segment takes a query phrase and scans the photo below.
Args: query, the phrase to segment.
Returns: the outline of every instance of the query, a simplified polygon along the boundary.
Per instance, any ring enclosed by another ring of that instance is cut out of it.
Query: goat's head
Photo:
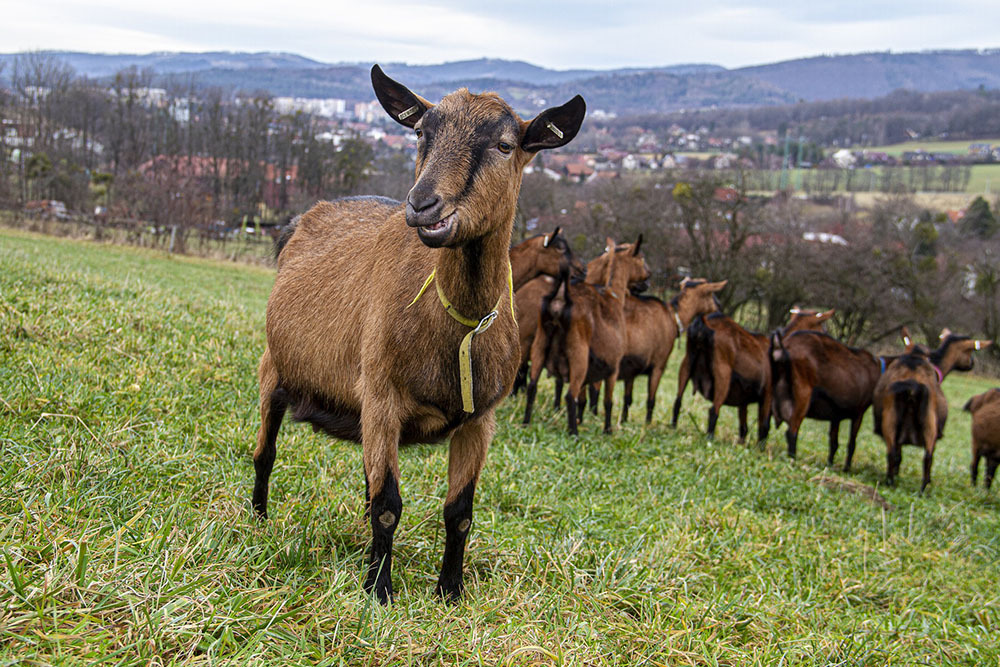
[[[802,309],[795,307],[789,311],[791,316],[784,330],[785,336],[796,331],[807,330],[822,331],[825,322],[831,318],[836,310],[821,311]]]
[[[585,101],[578,95],[562,106],[547,109],[530,121],[523,121],[503,99],[493,93],[473,94],[464,89],[448,94],[436,106],[388,77],[377,64],[371,71],[373,87],[380,103],[393,119],[415,131],[418,138],[415,182],[406,198],[406,223],[417,229],[421,242],[430,247],[452,247],[464,245],[504,228],[509,230],[518,198],[523,168],[539,150],[555,148],[566,144],[576,136],[585,115]]]
[[[558,275],[564,271],[573,279],[582,279],[586,274],[587,269],[581,260],[577,257],[561,232],[561,227],[556,227],[554,231],[525,241],[533,253],[535,267],[541,273],[552,276]]]
[[[993,344],[991,340],[976,340],[967,336],[957,335],[949,332],[944,336],[938,349],[931,353],[932,358],[938,366],[951,368],[961,371],[971,371],[974,366],[973,353],[986,348]]]
[[[625,276],[624,283],[632,294],[640,294],[648,289],[651,272],[646,264],[644,255],[641,250],[643,235],[639,234],[637,241],[633,243],[616,244],[611,238],[606,239],[606,245],[604,253],[587,264],[587,273],[595,284],[611,284],[617,272],[622,272]]]
[[[719,305],[716,293],[725,287],[728,281],[710,282],[703,279],[684,278],[680,284],[680,291],[671,301],[671,305],[682,321],[686,324],[699,315],[706,314],[719,310]]]

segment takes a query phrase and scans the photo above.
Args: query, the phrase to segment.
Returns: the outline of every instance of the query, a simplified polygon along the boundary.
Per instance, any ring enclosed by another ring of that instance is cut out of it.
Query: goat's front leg
[[[261,423],[258,433],[257,446],[253,455],[255,471],[255,480],[252,499],[252,507],[258,518],[266,519],[269,481],[276,454],[276,440],[280,426],[288,404],[288,397],[284,390],[280,388],[277,373],[271,360],[269,350],[266,349],[260,363],[259,370]]]
[[[458,600],[463,591],[463,571],[464,553],[467,537],[471,528],[474,492],[489,444],[495,431],[494,415],[492,411],[478,419],[465,423],[457,429],[451,439],[449,454],[449,488],[444,507],[444,518],[446,537],[443,560],[436,592],[442,597],[450,601]]]
[[[362,440],[366,478],[369,498],[368,510],[372,531],[372,539],[367,576],[364,585],[365,591],[376,596],[381,603],[386,604],[392,600],[391,568],[393,536],[401,515],[402,505],[399,489],[398,445],[400,436],[399,401],[388,399],[366,399],[362,409]]]

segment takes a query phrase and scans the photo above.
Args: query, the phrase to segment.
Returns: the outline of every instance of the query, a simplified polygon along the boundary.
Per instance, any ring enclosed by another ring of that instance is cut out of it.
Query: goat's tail
[[[688,327],[687,349],[691,359],[691,376],[693,380],[693,391],[697,391],[710,400],[712,396],[713,376],[712,372],[714,345],[714,331],[708,327],[704,320],[704,316],[696,316]]]
[[[913,379],[896,381],[890,385],[889,390],[893,397],[893,403],[896,414],[896,425],[895,440],[899,444],[905,435],[906,430],[922,431],[926,417],[930,398],[930,393],[927,386]]]
[[[296,230],[297,226],[301,219],[302,215],[297,215],[286,225],[282,229],[275,242],[274,249],[274,259],[277,260],[285,246]]]
[[[794,411],[793,380],[790,356],[783,344],[781,329],[771,333],[768,354],[773,391],[772,398],[773,414],[778,424],[791,418]]]
[[[544,297],[544,301],[546,304],[557,296],[561,288],[565,287],[563,296],[564,302],[567,307],[571,305],[571,299],[569,287],[570,277],[570,268],[567,266],[561,266],[558,276],[549,294]]]

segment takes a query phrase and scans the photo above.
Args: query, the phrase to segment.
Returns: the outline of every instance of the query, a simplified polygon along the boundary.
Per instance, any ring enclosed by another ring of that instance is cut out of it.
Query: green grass
[[[851,147],[852,152],[864,150],[875,152],[883,152],[899,158],[904,152],[922,150],[928,152],[936,152],[953,153],[964,156],[968,154],[968,147],[975,143],[984,143],[993,146],[1000,144],[1000,138],[989,138],[985,139],[943,141],[939,140],[917,140],[894,144],[871,147],[859,146]]]
[[[255,365],[264,345],[262,316],[273,274],[267,270],[0,230],[0,664],[155,664],[763,665],[1000,664],[1000,501],[967,483],[969,417],[958,408],[992,381],[956,374],[945,383],[953,413],[936,458],[931,493],[918,496],[920,455],[907,447],[899,487],[880,490],[895,507],[891,512],[809,481],[825,471],[825,429],[813,424],[804,429],[795,463],[784,458],[782,434],[773,434],[764,451],[734,444],[735,414],[725,409],[714,444],[702,438],[706,403],[689,397],[679,430],[665,427],[679,355],[676,350],[651,428],[632,421],[607,438],[589,414],[576,441],[566,437],[563,417],[548,410],[549,388],[532,427],[520,427],[521,399],[505,402],[476,500],[476,516],[466,560],[467,596],[456,607],[440,603],[432,594],[444,544],[440,505],[446,488],[446,447],[410,446],[401,455],[404,512],[395,542],[396,604],[382,609],[359,590],[367,535],[360,447],[323,438],[301,424],[283,426],[272,483],[271,520],[260,526],[250,517],[251,451],[257,427]],[[851,480],[878,486],[884,471],[884,448],[865,425]]]

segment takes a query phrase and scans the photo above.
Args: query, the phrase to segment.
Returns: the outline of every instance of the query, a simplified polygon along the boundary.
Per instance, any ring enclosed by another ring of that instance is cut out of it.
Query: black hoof
[[[391,583],[380,585],[374,585],[366,582],[364,588],[365,592],[369,595],[374,595],[378,602],[384,606],[390,604],[393,600],[393,593]]]
[[[458,602],[463,595],[464,589],[462,582],[443,582],[439,581],[435,590],[436,594],[445,601],[453,604]]]

